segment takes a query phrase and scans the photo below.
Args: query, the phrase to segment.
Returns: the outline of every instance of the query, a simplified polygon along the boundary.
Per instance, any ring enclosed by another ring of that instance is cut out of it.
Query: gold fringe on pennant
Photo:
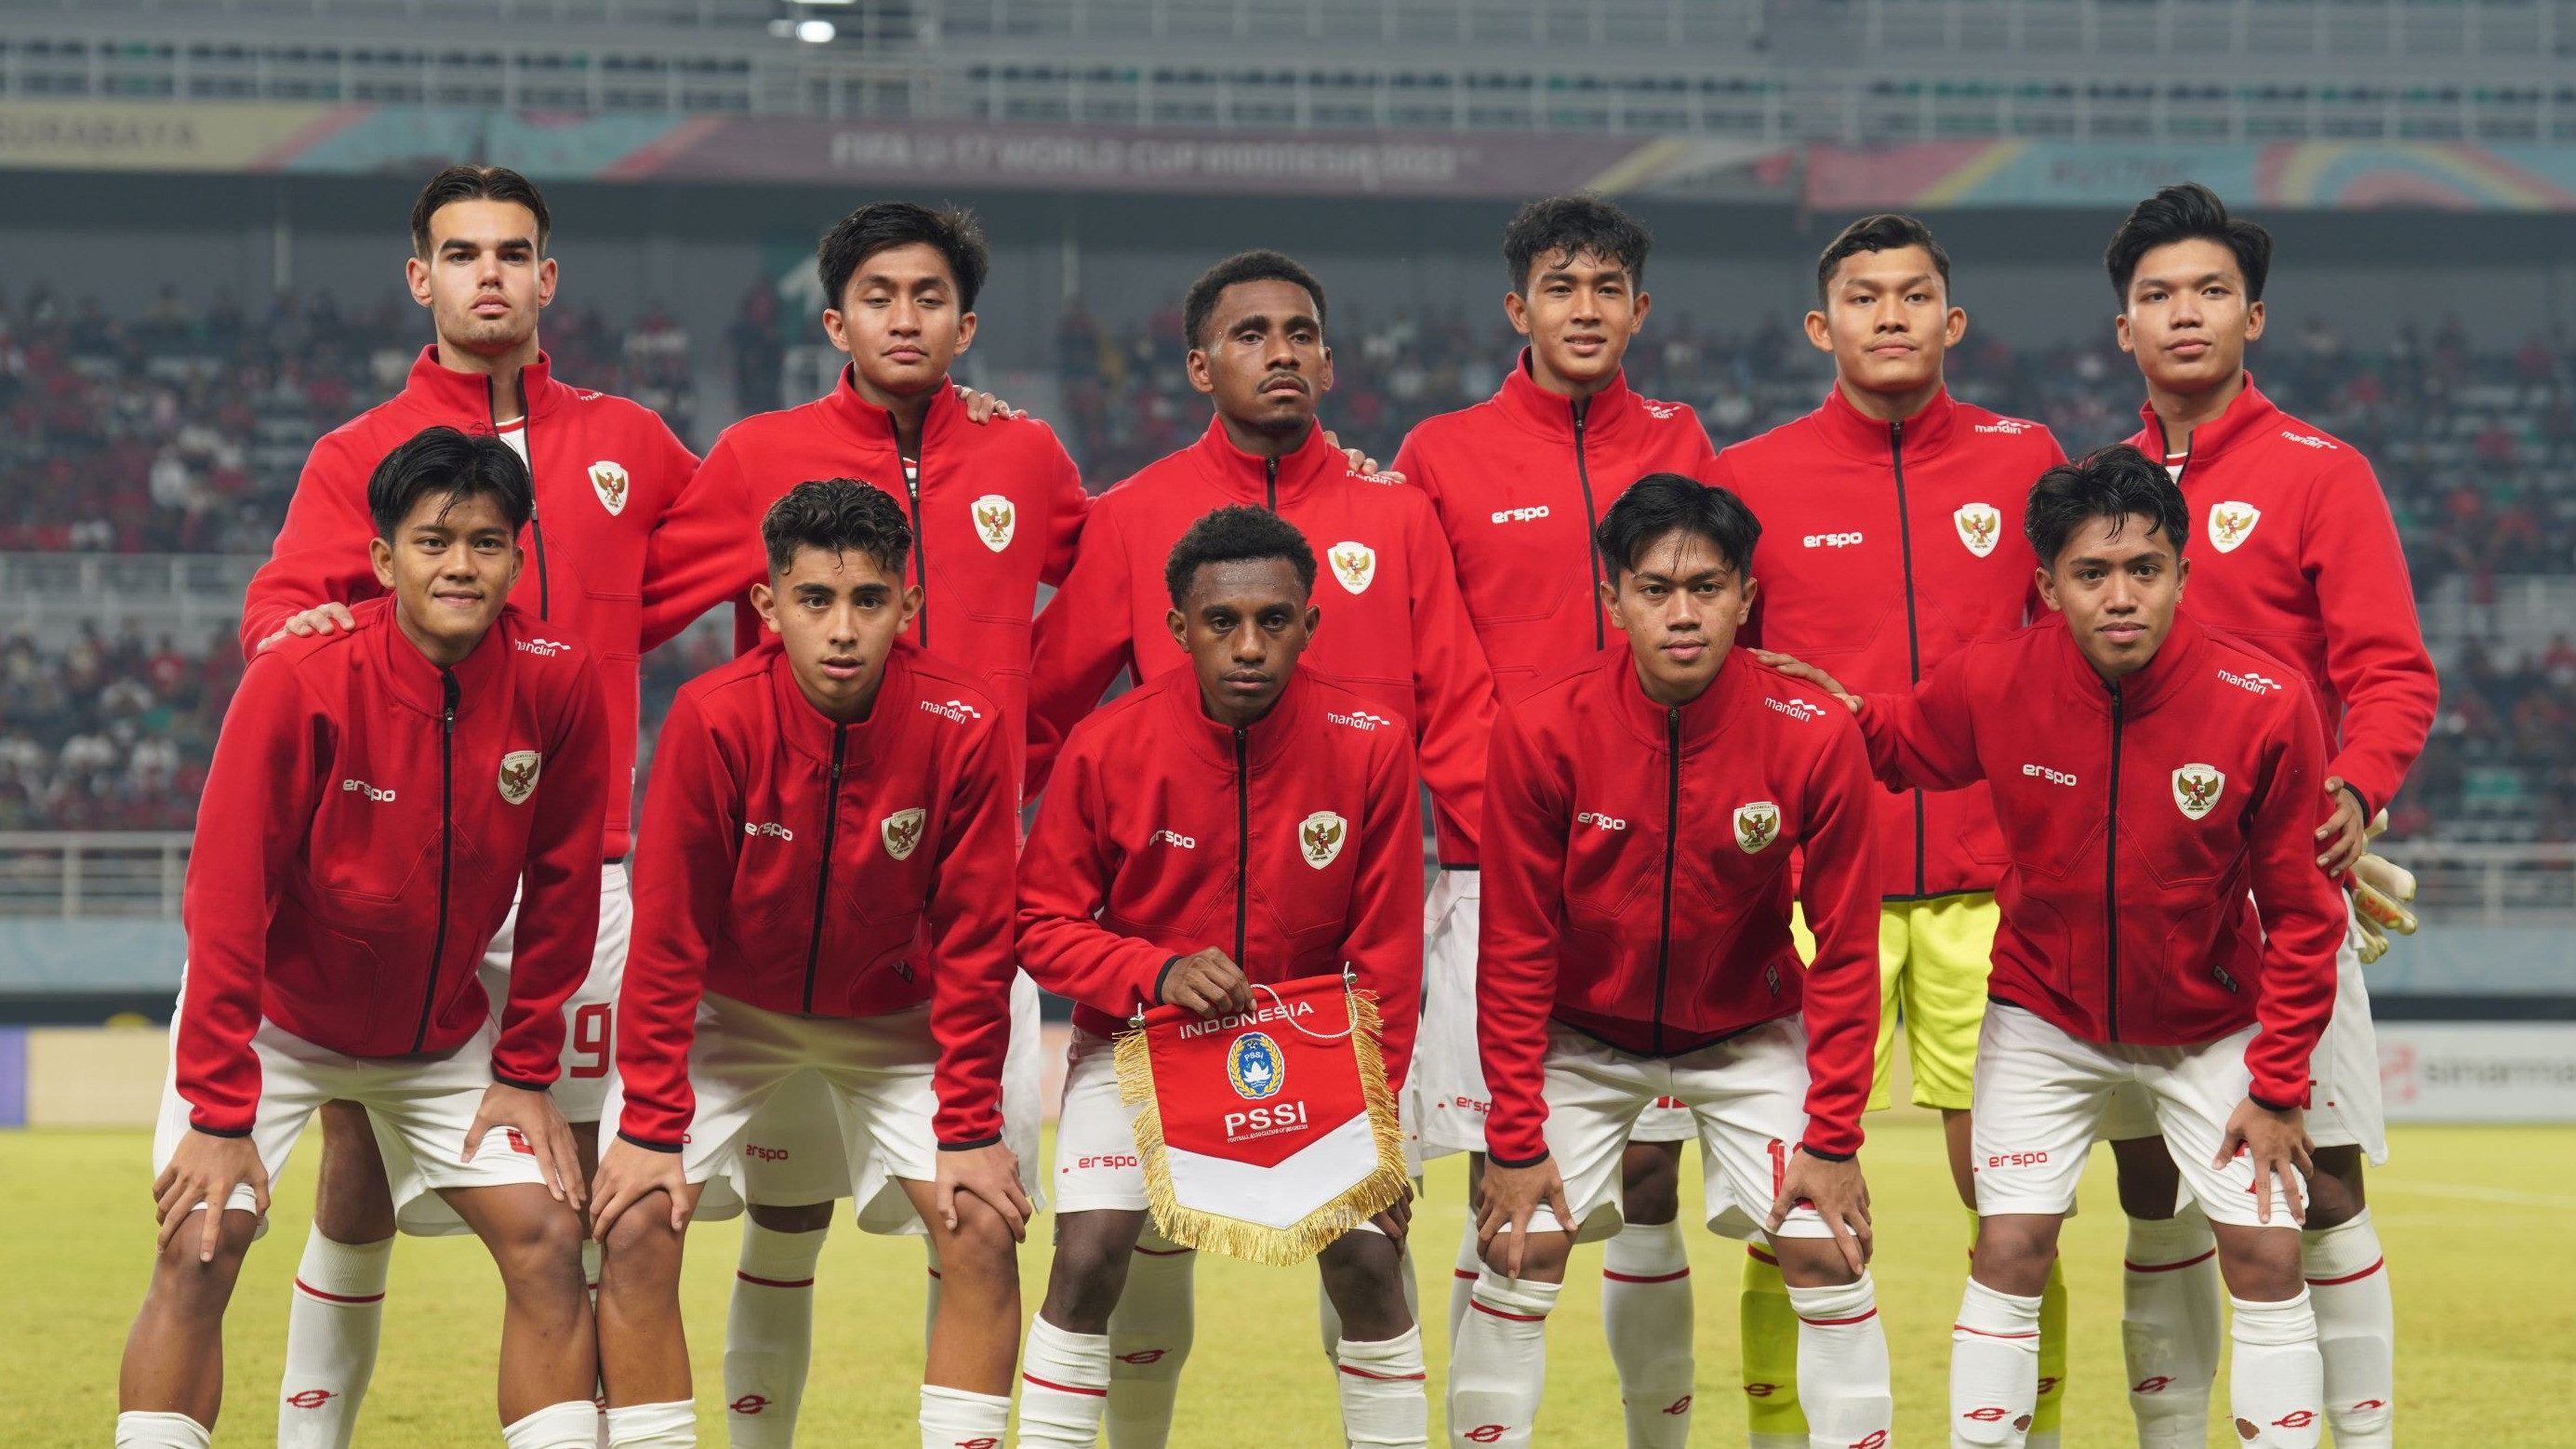
[[[1287,1228],[1274,1228],[1179,1204],[1171,1182],[1146,1030],[1123,1032],[1116,1041],[1114,1061],[1123,1104],[1142,1108],[1133,1125],[1153,1219],[1162,1235],[1183,1246],[1273,1266],[1293,1266],[1317,1255],[1324,1247],[1404,1199],[1411,1187],[1404,1162],[1401,1128],[1378,1042],[1383,1022],[1373,993],[1346,988],[1354,1051],[1377,1157],[1377,1167],[1350,1189]]]

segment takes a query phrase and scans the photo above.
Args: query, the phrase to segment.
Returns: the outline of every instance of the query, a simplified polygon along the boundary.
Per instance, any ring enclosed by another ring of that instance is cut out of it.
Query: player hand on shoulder
[[[1482,1201],[1478,1208],[1477,1229],[1479,1249],[1490,1256],[1495,1240],[1508,1226],[1510,1237],[1498,1266],[1507,1278],[1518,1279],[1531,1223],[1542,1203],[1554,1212],[1557,1224],[1570,1233],[1575,1223],[1561,1175],[1552,1155],[1526,1167],[1507,1167],[1489,1158],[1482,1176]]]
[[[290,637],[326,636],[338,631],[355,631],[355,621],[351,611],[342,603],[330,602],[298,612],[288,617],[279,629],[260,642],[259,649],[264,650]]]
[[[1249,1011],[1254,1004],[1250,986],[1243,972],[1221,949],[1211,947],[1177,959],[1165,966],[1158,988],[1160,1002],[1189,1009],[1206,1019],[1230,1011]]]
[[[1820,669],[1789,655],[1754,647],[1751,652],[1764,664],[1792,677],[1817,685],[1841,700],[1856,716],[1862,708],[1861,700],[1847,691],[1838,681]]]
[[[2232,1112],[2213,1166],[2223,1168],[2238,1154],[2250,1157],[2259,1223],[2271,1223],[2272,1183],[2276,1179],[2288,1202],[2292,1222],[2304,1225],[2307,1215],[2301,1187],[2304,1174],[2312,1173],[2311,1142],[2304,1128],[2304,1112],[2299,1108],[2272,1109],[2248,1096]]]
[[[1381,474],[1381,469],[1377,460],[1366,455],[1362,449],[1354,447],[1346,447],[1340,443],[1336,434],[1328,429],[1324,435],[1327,445],[1342,451],[1351,471],[1368,474]],[[1399,473],[1387,473],[1383,476],[1401,480],[1404,476]]]
[[[1021,1187],[1016,1158],[1004,1144],[996,1143],[981,1147],[952,1150],[944,1148],[937,1153],[935,1183],[936,1205],[945,1228],[954,1233],[959,1223],[956,1200],[961,1193],[979,1199],[996,1212],[1010,1229],[1014,1242],[1026,1241],[1026,1226],[1035,1209]]]
[[[975,390],[956,384],[953,389],[957,398],[965,407],[969,421],[980,425],[997,418],[1008,420],[1029,416],[1025,411],[1014,407],[990,392]]]
[[[601,1153],[592,1185],[592,1237],[605,1244],[614,1223],[628,1209],[639,1205],[656,1191],[667,1194],[672,1229],[676,1232],[684,1230],[694,1210],[696,1195],[689,1190],[680,1153],[644,1147],[615,1136]]]
[[[1802,1203],[1813,1208],[1831,1231],[1847,1267],[1856,1275],[1864,1271],[1874,1251],[1874,1234],[1869,1215],[1869,1192],[1857,1158],[1837,1160],[1812,1155],[1802,1147],[1790,1154],[1765,1229],[1776,1234],[1794,1207]]]
[[[509,1145],[514,1149],[524,1147],[536,1160],[543,1181],[552,1196],[578,1210],[584,1205],[585,1190],[571,1129],[549,1091],[518,1087],[498,1080],[487,1089],[466,1134],[461,1160],[471,1163],[489,1131],[505,1127],[515,1134]]]
[[[223,1136],[190,1129],[153,1185],[159,1229],[157,1248],[166,1250],[199,1204],[205,1204],[198,1255],[201,1262],[211,1262],[220,1243],[222,1217],[236,1185],[247,1184],[254,1190],[257,1214],[265,1215],[271,1199],[268,1174],[252,1138]]]
[[[2358,796],[2347,787],[2341,776],[2329,776],[2323,784],[2333,811],[2313,835],[2325,851],[2317,857],[2317,863],[2331,875],[2340,878],[2361,858],[2371,831]]]

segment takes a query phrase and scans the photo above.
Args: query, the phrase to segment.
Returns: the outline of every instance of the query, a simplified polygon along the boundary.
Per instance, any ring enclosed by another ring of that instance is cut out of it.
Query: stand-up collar
[[[1732,647],[1707,688],[1696,699],[1678,707],[1682,724],[1682,755],[1694,754],[1722,731],[1732,701],[1752,684],[1753,663],[1743,647]],[[1630,650],[1615,645],[1604,651],[1601,667],[1607,675],[1617,714],[1625,727],[1639,740],[1659,748],[1668,744],[1669,717],[1673,707],[1660,704],[1646,694]]]
[[[1578,404],[1574,399],[1551,392],[1537,383],[1531,370],[1531,350],[1525,346],[1493,399],[1498,408],[1517,423],[1553,440],[1571,441]],[[1624,369],[1614,375],[1608,385],[1580,404],[1587,439],[1615,438],[1634,420],[1636,395],[1626,383]]]
[[[1221,420],[1212,417],[1208,430],[1193,448],[1208,478],[1239,503],[1264,506],[1285,505],[1326,484],[1350,476],[1346,454],[1326,441],[1324,427],[1317,421],[1297,449],[1274,460],[1251,455],[1236,447],[1227,435]]]
[[[1957,406],[1944,386],[1919,412],[1895,425],[1868,417],[1852,406],[1837,382],[1811,418],[1829,443],[1840,451],[1875,460],[1885,460],[1898,440],[1900,425],[1902,445],[1907,456],[1926,456],[1944,447],[1953,433]]]
[[[1234,766],[1234,730],[1207,715],[1194,670],[1186,664],[1166,675],[1164,707],[1177,733],[1204,762],[1229,772]],[[1302,730],[1311,708],[1312,689],[1300,671],[1294,671],[1268,714],[1245,729],[1249,764],[1257,771],[1278,758]]]
[[[854,364],[845,364],[835,387],[823,401],[826,415],[858,445],[899,451],[899,435],[893,413],[868,401],[855,387]],[[942,377],[933,389],[923,420],[921,445],[925,450],[943,441],[951,429],[968,424],[963,406],[948,378]]]
[[[877,695],[866,719],[843,725],[825,716],[806,698],[784,654],[783,643],[773,637],[758,647],[766,655],[774,708],[782,737],[795,749],[819,763],[828,764],[832,757],[835,733],[844,733],[844,759],[861,757],[879,734],[891,735],[912,712],[915,693],[910,661],[916,646],[898,639],[889,655]]]
[[[457,711],[460,719],[495,688],[497,678],[506,667],[511,642],[503,634],[518,632],[527,620],[514,608],[507,608],[464,659],[444,670],[425,655],[402,630],[396,616],[397,600],[388,594],[352,607],[360,647],[371,647],[396,700],[432,717],[442,714],[447,704],[442,674],[453,674],[458,688]]]
[[[2213,460],[2234,443],[2276,426],[2280,411],[2257,387],[2250,369],[2243,374],[2243,386],[2219,416],[2193,430],[2187,445],[2187,459],[2195,465]],[[2163,462],[2170,447],[2163,424],[2150,401],[2140,405],[2145,438],[2156,446],[2150,451],[2157,461]]]
[[[2172,627],[2147,665],[2117,682],[2123,715],[2133,718],[2152,709],[2176,691],[2208,644],[2208,636],[2187,612],[2178,610]],[[2108,714],[2112,690],[2082,651],[2063,615],[2055,615],[2055,631],[2062,663],[2076,683],[2078,696],[2088,700],[2097,711]]]
[[[405,393],[443,417],[463,417],[488,431],[493,425],[495,379],[487,374],[459,371],[445,367],[438,361],[436,344],[430,344],[415,361],[406,380]],[[560,386],[552,378],[550,357],[542,352],[520,372],[520,382],[528,418],[552,411]]]

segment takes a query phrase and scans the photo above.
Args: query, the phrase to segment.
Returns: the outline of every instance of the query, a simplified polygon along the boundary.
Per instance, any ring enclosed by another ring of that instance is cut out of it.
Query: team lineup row
[[[1449,1441],[1531,1443],[1548,1318],[1573,1241],[1605,1238],[1605,1316],[1634,1446],[1684,1443],[1694,1385],[1676,1186],[1682,1140],[1699,1138],[1711,1228],[1747,1240],[1744,1367],[1753,1445],[1884,1445],[1891,1414],[1858,1149],[1904,1017],[1919,1102],[1941,1109],[1978,1238],[1952,1360],[1953,1442],[2054,1445],[2065,1370],[2055,1235],[2091,1141],[2112,1138],[2130,1223],[2127,1366],[2142,1445],[2201,1442],[2228,1296],[2234,1299],[2233,1424],[2259,1445],[2389,1444],[2394,1325],[2361,1176],[2385,1152],[2360,962],[2406,928],[2408,883],[2364,844],[2422,743],[2436,696],[2388,510],[2364,459],[2271,406],[2246,373],[2271,243],[2200,187],[2168,188],[2133,211],[2106,258],[2149,397],[2139,438],[2071,465],[2047,431],[1951,399],[1941,365],[1966,328],[1938,242],[1910,217],[1864,218],[1825,250],[1808,330],[1838,379],[1811,417],[1717,455],[1690,410],[1630,393],[1619,360],[1649,314],[1644,229],[1597,197],[1533,202],[1506,230],[1507,315],[1531,343],[1492,401],[1419,426],[1387,472],[1337,447],[1317,417],[1332,374],[1323,286],[1276,252],[1230,257],[1189,289],[1188,370],[1215,413],[1202,440],[1089,501],[1048,429],[950,383],[986,264],[971,217],[893,202],[861,207],[822,240],[826,335],[852,359],[830,397],[730,428],[701,463],[646,410],[551,378],[535,325],[556,284],[543,199],[513,172],[456,167],[415,204],[410,280],[437,329],[403,393],[320,442],[243,612],[247,670],[207,786],[208,817],[257,822],[259,849],[197,852],[186,889],[189,951],[155,1167],[163,1249],[125,1357],[119,1444],[205,1445],[221,1394],[221,1311],[289,1149],[317,1113],[326,1139],[280,1396],[281,1444],[346,1445],[367,1382],[395,1230],[482,1235],[508,1282],[499,1411],[513,1449],[695,1442],[676,1278],[686,1223],[748,1210],[724,1385],[735,1445],[789,1443],[805,1374],[815,1257],[841,1195],[870,1229],[923,1232],[936,1283],[920,1407],[924,1445],[999,1445],[1018,1392],[1020,1443],[1160,1445],[1189,1345],[1190,1252],[1158,1233],[1110,1043],[1143,1006],[1239,1014],[1262,988],[1346,968],[1377,1003],[1383,1059],[1417,1152],[1470,1151],[1475,1214],[1452,1276]],[[1352,1444],[1425,1443],[1428,1404],[1402,1204],[1322,1249],[1326,1344]],[[1055,1268],[1024,1346],[1015,1251],[1038,1200],[1035,980],[1077,1005],[1055,1157]],[[640,654],[730,601],[741,657],[685,687],[660,735],[640,831],[625,820]],[[1416,788],[1428,786],[1441,867],[1425,904]]]

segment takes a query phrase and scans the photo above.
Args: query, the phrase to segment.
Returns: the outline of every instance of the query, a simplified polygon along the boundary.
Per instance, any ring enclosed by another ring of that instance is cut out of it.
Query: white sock
[[[990,1395],[924,1384],[920,1390],[919,1422],[923,1449],[961,1449],[961,1445],[982,1449],[998,1449],[1007,1431],[1011,1404],[1009,1395]]]
[[[1696,1375],[1693,1353],[1694,1315],[1687,1253],[1679,1221],[1657,1224],[1630,1223],[1607,1243],[1603,1261],[1601,1299],[1604,1332],[1621,1387],[1629,1449],[1683,1449],[1688,1440]]]
[[[2336,1449],[2390,1449],[2393,1444],[2393,1297],[2378,1237],[2367,1209],[2338,1227],[2303,1234],[2303,1267],[2316,1320],[2323,1363],[2326,1411]]]
[[[564,1401],[540,1409],[502,1428],[506,1449],[595,1449],[599,1411],[591,1400],[581,1399]]]
[[[1428,1430],[1427,1377],[1418,1326],[1393,1339],[1377,1341],[1338,1340],[1334,1353],[1344,1436],[1349,1446],[1394,1446],[1398,1449],[1426,1449]]]
[[[1197,1254],[1164,1238],[1148,1226],[1131,1256],[1127,1280],[1108,1323],[1109,1381],[1105,1422],[1111,1449],[1163,1449],[1169,1439],[1180,1377],[1194,1341],[1194,1277]]]
[[[1544,1385],[1546,1320],[1560,1293],[1562,1284],[1508,1280],[1489,1268],[1478,1277],[1465,1325],[1453,1346],[1447,1390],[1449,1436],[1453,1445],[1523,1449],[1532,1443],[1534,1421]]]
[[[2309,1295],[2305,1290],[2292,1299],[2271,1304],[2232,1298],[2231,1408],[2237,1435],[2253,1449],[2318,1449],[2323,1429],[2323,1364],[2317,1341],[2317,1325]]]
[[[613,1407],[605,1410],[611,1449],[694,1449],[697,1439],[693,1402],[687,1400]]]
[[[278,1435],[279,1449],[346,1449],[375,1365],[393,1240],[348,1245],[328,1238],[317,1228],[310,1232],[291,1295],[285,1362],[280,1385]]]
[[[1075,1334],[1055,1326],[1041,1315],[1033,1319],[1025,1344],[1021,1371],[1019,1446],[1091,1449],[1098,1439],[1111,1381],[1110,1339],[1107,1335]]]
[[[2197,1204],[2184,1204],[2170,1220],[2129,1218],[2124,1263],[2122,1332],[2129,1396],[2141,1449],[2199,1449],[2206,1441],[2211,1392],[2224,1330],[2221,1284],[2214,1235]]]
[[[806,1232],[776,1232],[747,1219],[744,1225],[736,1279],[731,1296],[723,1357],[723,1387],[731,1449],[788,1449],[792,1442],[811,1357],[814,1277],[828,1227]]]
[[[2036,1406],[2040,1296],[2009,1295],[1969,1278],[1954,1328],[1950,1383],[1951,1444],[1957,1449],[2019,1449],[2024,1442]]]
[[[1448,1298],[1448,1318],[1449,1342],[1454,1346],[1459,1340],[1472,1297],[1474,1287],[1483,1270],[1483,1263],[1478,1241],[1476,1217],[1471,1211],[1467,1217],[1455,1259]]]
[[[1849,1285],[1807,1288],[1790,1285],[1787,1293],[1799,1320],[1797,1359],[1801,1400],[1810,1428],[1810,1449],[1846,1449],[1857,1442],[1885,1442],[1893,1427],[1890,1358],[1870,1276],[1866,1272]]]
[[[117,1417],[114,1443],[116,1449],[211,1449],[211,1431],[187,1415],[175,1412],[123,1411]]]

